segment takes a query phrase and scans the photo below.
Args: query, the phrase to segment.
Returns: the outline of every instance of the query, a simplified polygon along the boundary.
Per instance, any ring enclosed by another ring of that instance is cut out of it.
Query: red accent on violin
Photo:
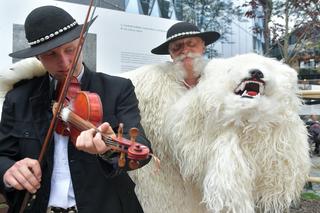
[[[101,132],[95,127],[101,123],[102,115],[102,110],[100,97],[96,94],[85,91],[79,91],[76,96],[72,102],[71,108],[64,107],[61,112],[60,116],[62,120],[69,124],[70,133],[71,141],[75,144],[76,139],[79,135],[81,131],[87,130],[93,127],[97,132]],[[135,161],[147,159],[150,151],[148,147],[142,144],[136,142],[135,139],[138,134],[138,129],[132,128],[130,131],[131,140],[126,139],[122,137],[122,129],[120,124],[119,132],[118,136],[111,137],[108,135],[101,133],[103,139],[107,146],[109,146],[112,150],[117,151],[121,153],[126,153],[128,158]]]
[[[71,100],[74,99],[77,94],[78,91],[81,91],[80,84],[77,79],[76,77],[72,76],[70,82],[65,99],[63,106],[65,107],[69,105]],[[58,134],[66,136],[69,136],[70,134],[70,133],[69,129],[66,123],[61,120],[57,120],[57,122],[55,130]],[[62,93],[63,86],[65,83],[65,78],[63,81],[59,81],[56,88],[56,95],[55,100],[58,101],[60,96],[62,95],[61,91]]]
[[[100,125],[102,120],[103,114],[102,104],[100,98],[96,93],[92,93],[85,91],[79,91],[73,101],[71,105],[72,111],[85,120],[88,121],[93,124],[94,127]],[[85,129],[80,129],[74,128],[72,124],[71,124],[69,128],[70,128],[70,133],[71,141],[75,144],[76,140],[80,133],[80,132],[84,130]]]

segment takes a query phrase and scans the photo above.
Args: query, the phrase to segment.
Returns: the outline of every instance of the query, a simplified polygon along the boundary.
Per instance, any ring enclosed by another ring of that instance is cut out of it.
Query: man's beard
[[[179,76],[177,77],[182,80],[186,78],[187,76],[187,72],[183,64],[183,60],[187,57],[192,59],[192,64],[193,76],[196,78],[200,77],[201,73],[203,72],[204,68],[207,63],[207,61],[203,56],[202,54],[196,53],[186,53],[188,54],[183,54],[174,59],[173,63],[174,67],[173,68]]]

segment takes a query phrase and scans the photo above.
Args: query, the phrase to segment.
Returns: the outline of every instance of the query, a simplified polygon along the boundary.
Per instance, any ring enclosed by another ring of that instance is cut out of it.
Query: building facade
[[[253,25],[263,27],[263,23],[262,18],[252,19],[241,18],[241,22],[236,16],[229,25],[228,33],[223,33],[218,29],[208,29],[217,31],[221,33],[223,38],[214,44],[208,47],[207,54],[209,58],[216,56],[221,57],[230,57],[239,54],[254,52],[261,54],[264,54],[262,49],[264,41],[262,34],[252,32]],[[163,18],[183,21],[183,16],[184,0],[96,0],[97,7],[100,7],[115,10],[126,11],[124,12]],[[88,0],[57,0],[62,1],[79,4],[88,4]],[[237,4],[242,5],[240,0]]]

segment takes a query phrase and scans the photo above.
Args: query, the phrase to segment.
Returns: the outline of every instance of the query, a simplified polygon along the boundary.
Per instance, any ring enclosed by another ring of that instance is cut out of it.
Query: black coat
[[[0,176],[2,180],[5,172],[9,168],[17,161],[26,157],[37,159],[52,116],[51,109],[51,98],[50,83],[48,75],[35,78],[30,80],[19,82],[17,86],[12,90],[8,92],[3,106],[2,117],[0,125]],[[126,171],[121,171],[102,159],[100,157],[76,150],[70,142],[68,146],[69,163],[77,207],[80,213],[106,212],[115,213],[125,212],[129,213],[138,212],[143,212],[134,192],[135,185],[128,175]],[[150,147],[150,143],[144,136],[143,130],[140,124],[140,118],[137,99],[134,92],[134,88],[130,80],[99,73],[91,72],[86,67],[81,82],[81,89],[99,94],[103,105],[103,121],[108,121],[116,132],[119,122],[124,123],[124,132],[127,133],[129,128],[137,126],[140,130],[140,135],[137,140],[142,143]],[[54,143],[50,143],[47,154],[42,163],[42,179],[41,186],[36,195],[37,197],[32,206],[31,212],[46,212],[50,190],[51,177],[53,166],[53,149]],[[20,208],[21,197],[23,197],[23,193],[13,190],[9,190],[5,188],[3,182],[4,181],[0,181],[0,188],[2,193],[4,193],[10,206],[10,212],[18,212]],[[141,163],[144,164],[148,162],[148,160]]]

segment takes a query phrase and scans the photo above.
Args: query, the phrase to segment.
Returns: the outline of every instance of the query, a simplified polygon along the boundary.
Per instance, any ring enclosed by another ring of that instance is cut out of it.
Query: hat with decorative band
[[[165,42],[157,47],[151,50],[152,53],[162,55],[169,54],[169,43],[176,40],[188,37],[200,37],[205,43],[205,45],[208,45],[214,42],[219,39],[220,35],[219,33],[214,31],[200,32],[200,31],[197,26],[187,22],[178,22],[169,28],[167,32],[167,38]]]
[[[8,55],[15,58],[26,58],[36,56],[43,53],[79,38],[81,31],[83,25],[79,25],[75,20],[69,13],[62,9],[58,7],[52,6],[43,6],[37,8],[30,12],[25,21],[24,25],[26,38],[30,47],[12,53]],[[87,25],[90,26],[94,20],[93,20]]]

